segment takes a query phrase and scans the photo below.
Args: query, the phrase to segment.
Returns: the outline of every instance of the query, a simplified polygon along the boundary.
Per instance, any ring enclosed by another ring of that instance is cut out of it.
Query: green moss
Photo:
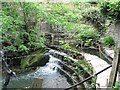
[[[17,69],[13,70],[17,73],[15,74],[18,74],[30,72],[36,70],[36,67],[32,68],[31,66],[30,68],[27,68]]]
[[[29,57],[27,57],[21,60],[21,68],[29,67],[36,63],[37,61],[41,60],[41,59],[45,53],[47,51],[45,49],[41,49],[39,50],[38,50],[30,54]]]

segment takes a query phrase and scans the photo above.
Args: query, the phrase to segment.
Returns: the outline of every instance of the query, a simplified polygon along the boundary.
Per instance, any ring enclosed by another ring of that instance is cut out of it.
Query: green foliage
[[[95,29],[88,25],[83,24],[82,23],[76,31],[76,38],[79,38],[84,41],[91,40],[92,39],[93,40],[97,39],[99,35]]]
[[[90,65],[89,62],[88,62],[83,59],[82,58],[79,62],[79,64],[83,66],[85,70],[91,72],[89,73],[93,74],[93,69]]]
[[[28,48],[26,46],[22,45],[20,45],[18,49],[19,51],[23,51],[27,52],[28,50]]]
[[[12,51],[16,51],[25,53],[29,53],[27,52],[31,49],[30,48],[40,47],[39,48],[43,46],[44,42],[44,38],[42,37],[42,33],[41,33],[36,25],[38,20],[39,20],[40,16],[39,18],[39,9],[36,7],[39,6],[35,3],[31,3],[17,2],[13,2],[9,3],[5,2],[3,3],[2,4],[2,35],[3,35],[1,43],[2,41],[3,45],[3,49],[6,49]]]
[[[101,34],[103,34],[106,28],[105,25],[106,18],[101,14],[99,10],[93,9],[88,9],[87,11],[83,13],[83,17],[87,22],[91,22],[96,29],[97,27],[98,32]]]
[[[17,50],[15,46],[11,45],[3,48],[6,50],[12,51],[16,51]]]
[[[111,1],[112,2],[104,2],[100,3],[101,9],[101,13],[106,17],[111,20],[116,21],[120,20],[120,1],[115,2]]]
[[[66,7],[65,4],[58,3],[56,4],[49,4],[48,7],[50,9],[44,8],[47,10],[44,10],[44,14],[43,15],[45,20],[49,22],[48,23],[55,25],[65,27],[63,28],[67,31],[73,30],[75,27],[74,23],[75,25],[75,23],[79,23],[81,18],[79,12],[80,11],[75,10],[71,10],[71,9]]]
[[[115,83],[114,90],[119,90],[119,82],[117,80]]]
[[[114,46],[115,44],[114,40],[113,40],[112,36],[106,36],[101,39],[102,43],[104,43],[106,45],[110,46]]]
[[[2,42],[4,46],[3,48],[9,49],[6,47],[9,47],[8,46],[12,48],[11,50],[18,50],[21,52],[26,52],[30,51],[30,48],[38,47],[42,47],[44,44],[45,38],[44,40],[42,33],[39,31],[39,27],[37,27],[37,22],[47,21],[50,24],[57,25],[55,26],[62,27],[64,31],[70,32],[75,32],[76,34],[74,36],[81,39],[85,41],[86,40],[89,45],[91,43],[93,39],[97,38],[98,36],[97,32],[91,27],[87,25],[80,24],[81,19],[82,17],[79,9],[75,9],[75,10],[66,7],[65,4],[57,3],[58,4],[49,3],[48,5],[44,6],[44,4],[38,3],[32,3],[16,2],[6,3],[8,2],[2,4],[3,8],[2,9],[2,13],[3,23],[2,28],[3,32],[2,33],[3,35]],[[66,44],[62,46],[66,48],[70,48],[70,46]]]
[[[70,49],[70,45],[67,43],[65,45],[64,43],[61,47],[65,49]]]
[[[89,90],[96,90],[96,80],[97,78],[95,76],[93,79],[92,77],[91,84],[89,87]]]
[[[64,57],[65,62],[66,61],[69,61],[69,58],[68,57]]]

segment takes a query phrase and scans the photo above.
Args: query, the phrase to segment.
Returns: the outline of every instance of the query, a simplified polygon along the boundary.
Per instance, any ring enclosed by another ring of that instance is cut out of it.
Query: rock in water
[[[41,64],[39,65],[43,66],[48,62],[50,57],[49,54],[50,53],[46,53],[41,59],[40,61],[42,62],[40,62]]]
[[[45,53],[47,52],[44,50],[40,50],[36,51],[30,54],[32,56],[28,57],[27,57],[21,60],[21,68],[32,67],[36,67],[43,66],[48,62],[50,57],[49,58],[49,53]],[[35,55],[35,56],[34,57],[34,55]]]

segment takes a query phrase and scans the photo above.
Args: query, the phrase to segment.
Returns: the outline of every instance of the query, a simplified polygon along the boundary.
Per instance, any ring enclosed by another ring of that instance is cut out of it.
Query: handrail
[[[68,90],[77,86],[91,79],[95,76],[96,76],[106,70],[110,68],[111,67],[113,66],[111,65],[109,65],[109,66],[96,73],[92,75],[80,82],[67,88],[63,90]]]

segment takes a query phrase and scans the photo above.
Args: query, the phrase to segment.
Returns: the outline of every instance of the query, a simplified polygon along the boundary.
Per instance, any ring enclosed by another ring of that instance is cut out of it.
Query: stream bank
[[[36,69],[37,67],[47,65],[45,64],[49,61],[49,57],[50,59],[48,52],[47,54],[48,50],[47,48],[40,48],[42,49],[38,49],[35,51],[31,52],[31,54],[27,55],[22,55],[18,57],[19,56],[14,57],[10,57],[5,53],[4,57],[3,58],[5,57],[5,59],[7,62],[9,66],[9,68],[11,68],[14,72],[15,70],[16,74],[21,74],[22,73],[31,71]],[[3,71],[2,73],[4,74],[6,72]]]

